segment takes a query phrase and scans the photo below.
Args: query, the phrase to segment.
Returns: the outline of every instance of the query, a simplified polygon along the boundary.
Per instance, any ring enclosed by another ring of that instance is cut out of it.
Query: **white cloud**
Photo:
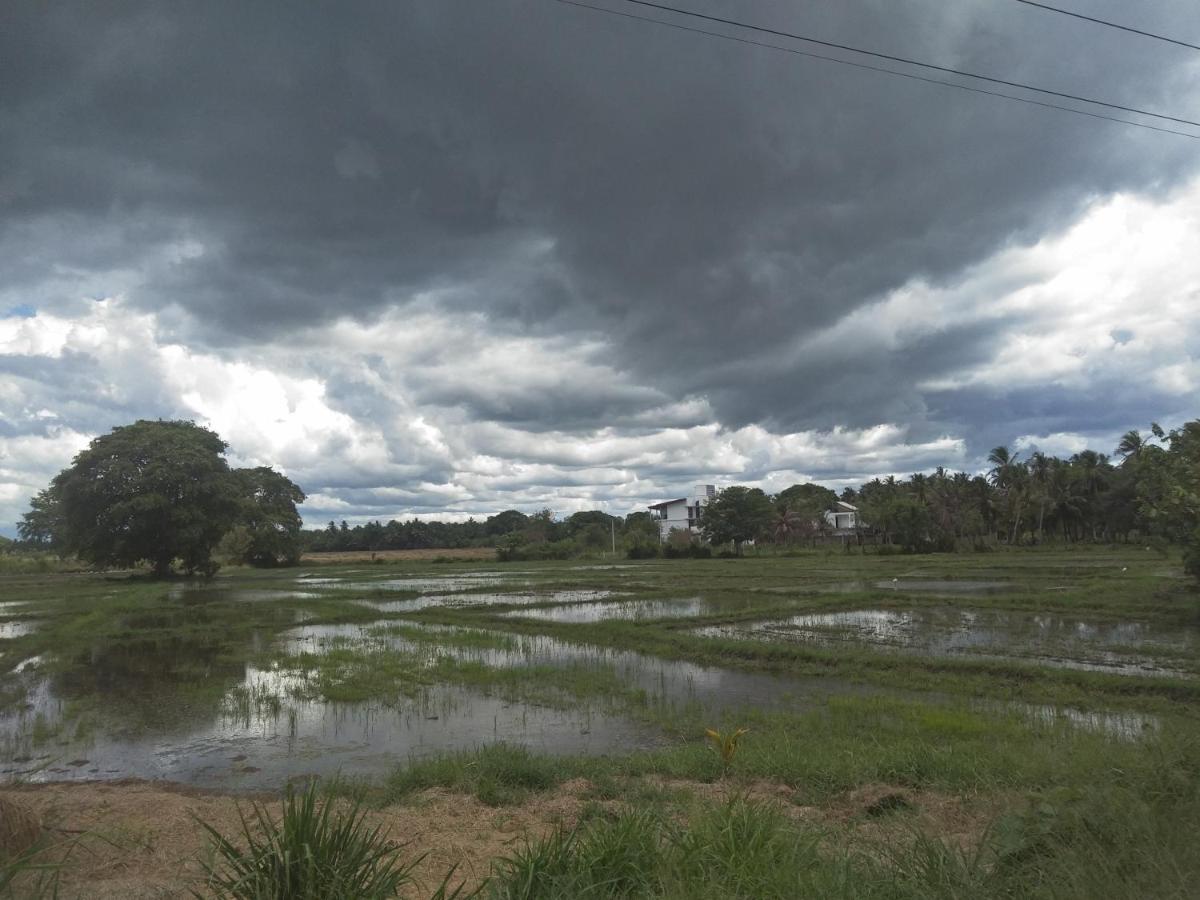
[[[131,308],[120,295],[81,306],[79,311],[0,320],[0,352],[13,374],[0,381],[0,503],[0,528],[16,520],[30,497],[94,435],[137,417],[193,417],[228,440],[234,464],[276,466],[312,492],[304,510],[312,521],[414,516],[459,519],[509,507],[630,511],[699,482],[759,484],[771,492],[806,479],[841,487],[879,476],[948,467],[977,468],[964,434],[914,421],[782,433],[763,424],[724,427],[705,396],[674,397],[613,367],[613,351],[601,335],[580,339],[503,331],[483,313],[447,312],[430,293],[367,323],[348,319],[293,335],[287,345],[253,344],[226,351],[181,345],[157,316]],[[1148,386],[1186,402],[1200,387],[1200,182],[1158,203],[1127,195],[1096,202],[1068,231],[1032,246],[1007,248],[945,286],[916,281],[796,342],[791,358],[849,359],[857,355],[913,352],[932,336],[966,325],[995,329],[991,353],[928,378],[916,388],[931,395],[973,389],[1004,392],[1052,385],[1082,390],[1107,378]],[[1014,450],[1069,455],[1089,446],[1108,449],[1112,436],[1058,426],[1050,415],[1013,441]],[[180,258],[205,251],[197,242],[175,247]]]
[[[1061,457],[1069,457],[1091,447],[1095,448],[1095,442],[1085,435],[1072,433],[1061,432],[1044,435],[1021,435],[1014,440],[1013,447],[1016,451],[1027,454],[1035,452]]]
[[[1083,389],[1104,374],[1155,382],[1165,392],[1183,395],[1194,390],[1200,330],[1200,184],[1195,182],[1162,203],[1123,194],[1098,202],[1068,231],[1029,247],[1012,248],[987,260],[954,286],[936,289],[917,284],[895,294],[861,317],[887,323],[899,334],[926,319],[943,324],[994,321],[1001,339],[994,355],[927,381],[920,387],[935,392],[973,386],[1009,390],[1015,387],[1057,385]]]

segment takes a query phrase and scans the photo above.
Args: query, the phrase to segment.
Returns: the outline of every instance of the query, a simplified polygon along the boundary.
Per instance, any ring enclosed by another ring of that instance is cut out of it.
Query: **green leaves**
[[[246,532],[246,562],[288,562],[298,558],[300,519],[294,507],[305,495],[293,482],[268,468],[231,471],[223,457],[227,445],[213,432],[189,421],[140,421],[94,439],[33,501],[19,529],[24,539],[50,545],[101,567],[130,567],[148,561],[158,575],[166,575],[177,559],[188,573],[212,575],[216,570],[211,551],[234,524],[242,524]]]
[[[332,800],[317,801],[318,787],[314,781],[298,796],[289,789],[278,822],[259,803],[252,803],[249,816],[239,807],[241,830],[236,843],[202,820],[198,820],[211,839],[217,858],[207,866],[207,888],[218,897],[233,900],[372,900],[397,896],[400,888],[413,883],[412,873],[424,855],[402,862],[398,856],[404,845],[397,846],[384,838],[380,826],[369,828],[358,803],[344,811],[336,811]]]
[[[714,544],[733,542],[739,550],[742,543],[770,532],[775,515],[774,506],[761,489],[732,486],[722,491],[704,506],[701,518],[701,528],[706,538]]]

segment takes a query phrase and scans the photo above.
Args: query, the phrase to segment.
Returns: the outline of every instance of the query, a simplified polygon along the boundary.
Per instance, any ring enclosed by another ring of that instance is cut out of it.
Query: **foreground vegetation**
[[[518,709],[593,710],[600,730],[625,722],[601,754],[540,752],[483,739],[368,772],[324,778],[323,795],[373,810],[420,809],[445,790],[496,810],[536,808],[541,798],[578,797],[570,816],[529,832],[463,888],[496,897],[655,896],[1105,897],[1187,895],[1200,872],[1192,835],[1200,823],[1200,667],[1195,644],[1105,648],[1146,660],[1139,674],[1065,666],[1025,652],[936,654],[858,640],[769,642],[745,634],[710,635],[698,630],[836,610],[962,610],[1095,624],[1135,621],[1169,634],[1200,626],[1200,593],[1182,576],[1179,557],[1134,547],[1002,550],[981,554],[897,556],[822,550],[736,559],[520,564],[518,569],[453,562],[371,563],[306,572],[233,570],[205,586],[83,573],[6,575],[0,622],[31,626],[0,641],[0,753],[67,758],[118,735],[170,736],[218,719],[247,735],[287,721],[292,709],[371,709],[371,715],[426,718],[418,699],[444,690],[497,699]],[[655,616],[538,618],[539,613],[656,601]],[[726,761],[705,736],[707,728],[726,736],[748,728]],[[40,684],[62,705],[23,712]],[[937,584],[997,585],[968,595],[938,593]],[[443,883],[449,864],[421,875],[430,893]],[[436,603],[417,601],[455,578],[462,583]],[[299,628],[327,637],[301,642],[278,640]],[[430,848],[401,847],[401,869]],[[663,615],[672,603],[689,604],[686,615]]]

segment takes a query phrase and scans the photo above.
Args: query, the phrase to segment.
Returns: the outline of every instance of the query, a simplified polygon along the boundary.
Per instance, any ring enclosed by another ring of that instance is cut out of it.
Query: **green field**
[[[1175,559],[1136,545],[1105,549],[999,551],[967,555],[866,555],[818,552],[737,559],[495,564],[430,561],[224,572],[210,583],[156,582],[129,575],[19,574],[0,577],[0,777],[25,781],[158,777],[229,791],[278,789],[295,773],[321,774],[330,790],[379,804],[407,803],[431,785],[466,792],[498,808],[585,778],[597,802],[579,831],[512,857],[492,891],[539,872],[540,896],[574,896],[595,884],[625,885],[599,894],[885,896],[1186,896],[1200,872],[1200,596]],[[705,729],[729,732],[749,728],[728,767],[705,739]],[[807,827],[799,809],[846,809],[847,828]],[[732,842],[725,857],[706,856],[698,834],[706,828]],[[717,784],[745,793],[731,804],[713,801],[700,786]]]

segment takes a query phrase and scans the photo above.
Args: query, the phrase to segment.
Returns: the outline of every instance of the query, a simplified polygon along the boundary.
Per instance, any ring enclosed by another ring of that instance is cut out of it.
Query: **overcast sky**
[[[537,0],[391,0],[375,3],[6,3],[0,35],[0,533],[9,534],[31,497],[94,436],[139,418],[194,418],[230,442],[232,463],[276,466],[306,489],[305,524],[414,516],[455,519],[509,508],[629,512],[703,482],[780,488],[805,479],[836,486],[943,465],[975,471],[993,445],[1068,454],[1088,446],[1110,453],[1121,431],[1196,418],[1200,381],[1200,141]],[[679,0],[690,9],[1200,121],[1200,53],[1005,0]],[[1061,0],[1066,7],[1200,44],[1195,0]],[[588,0],[609,9],[686,22],[616,0]],[[1199,135],[1200,128],[1063,102]],[[764,35],[690,22],[754,40]]]

